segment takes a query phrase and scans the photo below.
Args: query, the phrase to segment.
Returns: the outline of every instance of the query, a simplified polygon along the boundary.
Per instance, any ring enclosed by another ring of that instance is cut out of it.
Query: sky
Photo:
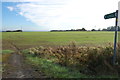
[[[118,4],[119,0],[14,0],[14,3],[13,0],[2,0],[2,10],[1,8],[2,16],[2,29],[5,30],[12,30],[21,29],[25,31],[43,31],[56,30],[75,29],[79,29],[84,28],[88,30],[95,29],[101,29],[106,28],[110,26],[114,26],[115,24],[115,19],[111,19],[107,20],[104,19],[104,15],[110,13],[115,12],[118,8]]]

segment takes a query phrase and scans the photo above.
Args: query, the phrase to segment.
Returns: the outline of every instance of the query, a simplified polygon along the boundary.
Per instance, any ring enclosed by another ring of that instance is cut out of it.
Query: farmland
[[[24,58],[20,55],[21,56],[17,55],[20,54],[24,55],[26,59],[25,58],[26,63],[31,65],[31,64],[38,68],[37,72],[38,71],[43,72],[46,76],[50,77],[59,78],[73,78],[96,77],[100,77],[115,78],[119,76],[119,68],[120,66],[113,66],[111,62],[113,53],[113,48],[114,32],[94,31],[92,32],[88,31],[86,32],[3,32],[2,36],[3,50],[7,50],[3,52],[5,52],[10,50],[14,51],[13,57],[8,61],[13,60],[13,62],[14,62],[14,58],[17,59],[15,56],[17,56],[18,57],[17,64],[20,62],[23,62],[20,60]],[[120,56],[118,56],[117,61],[119,62],[120,59],[119,58]],[[11,62],[9,63],[16,64]],[[17,71],[15,71],[16,73],[17,75]],[[23,73],[25,72],[23,71],[22,71]],[[20,69],[22,68],[17,68]],[[20,71],[22,70],[17,70]]]
[[[2,33],[2,39],[4,46],[3,44],[3,49],[11,49],[10,44],[9,42],[13,42],[15,44],[20,48],[22,49],[27,48],[33,47],[36,46],[53,46],[66,45],[73,41],[74,41],[78,44],[76,45],[83,46],[104,46],[109,44],[107,43],[113,43],[114,36],[114,32],[15,32],[17,33],[11,32],[6,32]]]

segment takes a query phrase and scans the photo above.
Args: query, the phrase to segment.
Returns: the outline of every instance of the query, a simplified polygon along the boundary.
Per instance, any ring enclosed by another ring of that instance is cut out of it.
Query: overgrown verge
[[[11,50],[2,50],[2,62],[5,63],[8,59],[11,54],[9,54],[15,52]]]
[[[43,65],[43,71],[45,71],[47,75],[48,73],[50,76],[57,75],[54,77],[61,77],[63,76],[61,75],[57,76],[58,74],[56,73],[60,73],[60,74],[62,73],[58,71],[62,69],[58,69],[62,67],[66,69],[63,69],[63,70],[67,72],[61,72],[63,73],[67,73],[67,75],[69,74],[73,74],[75,75],[70,77],[76,77],[75,76],[76,74],[78,78],[78,73],[80,78],[81,77],[81,73],[84,74],[95,77],[95,76],[99,78],[100,77],[105,77],[103,76],[110,77],[119,77],[120,75],[120,56],[118,53],[117,56],[117,65],[112,65],[113,52],[113,48],[112,46],[102,47],[79,47],[74,43],[71,44],[67,46],[60,46],[56,48],[48,47],[48,48],[40,46],[41,47],[31,48],[27,51],[27,55],[31,55],[28,57],[27,57],[31,62],[41,66],[42,67]],[[74,70],[69,73],[69,70],[68,69]],[[65,76],[62,77],[69,77],[64,74]],[[117,50],[119,51],[119,45]],[[46,71],[47,68],[50,69]],[[73,71],[77,71],[77,73],[75,72]],[[57,67],[53,67],[56,66],[57,64]],[[50,74],[49,74],[49,70],[50,72]],[[53,71],[51,71],[52,70],[53,68]]]
[[[6,63],[11,55],[11,53],[15,52],[11,50],[2,50],[2,55],[1,53],[2,57],[1,55],[2,60],[1,64],[2,62],[2,65],[1,68],[2,66],[1,70],[3,73],[7,64]]]
[[[26,55],[27,61],[28,63],[28,61],[34,65],[34,66],[38,68],[38,70],[42,71],[42,73],[43,71],[45,75],[51,78],[80,78],[87,77],[87,76],[80,73],[78,71],[67,68],[54,63],[51,61],[43,58],[35,57],[29,54],[30,55]]]

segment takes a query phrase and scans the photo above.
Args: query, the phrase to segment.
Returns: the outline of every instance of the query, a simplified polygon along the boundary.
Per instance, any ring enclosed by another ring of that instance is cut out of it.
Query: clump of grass
[[[15,51],[9,50],[2,50],[2,54],[6,54],[13,53]]]
[[[2,67],[1,71],[4,72],[4,68],[5,68],[7,64],[6,63],[11,55],[11,53],[15,52],[11,50],[2,50],[2,55],[1,53],[2,57],[1,55],[2,61]]]
[[[9,54],[15,52],[11,50],[2,50],[2,57],[1,55],[2,59],[2,62],[5,63],[8,59],[11,54]]]
[[[37,56],[40,58],[42,58],[47,59],[51,61],[52,59],[52,62],[60,64],[61,66],[65,66],[71,68],[73,68],[85,74],[94,75],[119,75],[119,68],[114,66],[115,65],[112,65],[113,52],[113,48],[112,46],[102,47],[83,47],[75,46],[77,45],[73,42],[67,46],[61,46],[54,48],[50,47],[48,48],[42,47],[30,48],[28,53],[34,56],[34,57]],[[117,61],[119,61],[120,60],[120,56],[117,56]],[[119,51],[119,48],[118,49]],[[119,66],[119,63],[118,64]]]

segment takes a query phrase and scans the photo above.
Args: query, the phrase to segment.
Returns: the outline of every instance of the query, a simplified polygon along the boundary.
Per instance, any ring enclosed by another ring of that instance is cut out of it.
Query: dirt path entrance
[[[46,76],[41,73],[43,72],[39,72],[33,68],[31,68],[33,67],[29,65],[24,62],[24,59],[22,55],[15,53],[13,53],[10,57],[8,63],[7,62],[8,65],[5,71],[4,73],[3,71],[2,77],[5,78],[46,78]]]
[[[7,64],[6,62],[7,66],[6,65],[5,70],[2,74],[2,78],[47,78],[47,76],[46,76],[41,72],[39,71],[38,73],[38,70],[37,70],[32,66],[31,65],[26,63],[25,60],[25,58],[22,53],[20,48],[17,47],[14,43],[10,42],[9,42],[11,46],[13,49],[14,51],[15,49],[15,53],[12,53],[8,60]]]

